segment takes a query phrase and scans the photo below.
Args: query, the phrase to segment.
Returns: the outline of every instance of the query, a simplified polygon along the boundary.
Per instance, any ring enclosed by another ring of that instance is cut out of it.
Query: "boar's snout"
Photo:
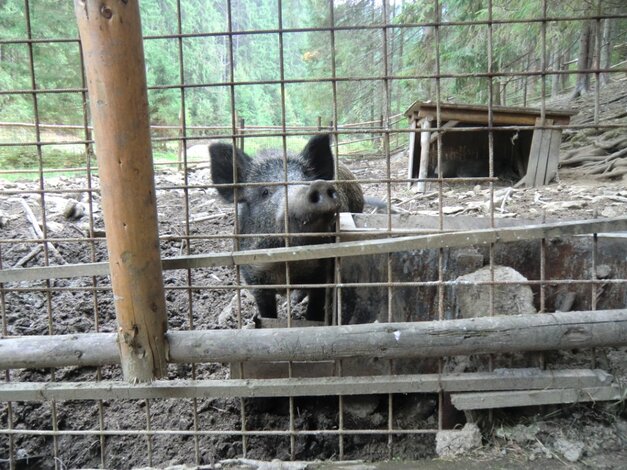
[[[316,213],[322,214],[329,213],[334,213],[338,210],[339,204],[338,194],[334,186],[326,180],[316,180],[309,185],[306,197],[310,206],[310,210]]]
[[[294,234],[309,232],[325,232],[332,231],[336,214],[340,207],[340,197],[334,185],[325,180],[314,180],[310,184],[295,186],[290,188],[288,197],[289,205],[289,231]],[[282,225],[283,219],[283,212],[277,213],[277,223]],[[316,240],[308,240],[312,242]]]

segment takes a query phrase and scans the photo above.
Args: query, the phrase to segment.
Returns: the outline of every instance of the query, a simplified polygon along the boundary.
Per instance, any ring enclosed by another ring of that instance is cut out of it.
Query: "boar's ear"
[[[234,154],[232,145],[223,143],[215,143],[209,146],[209,151],[211,162],[211,170],[212,180],[214,184],[233,184],[233,158]],[[246,174],[251,163],[251,158],[239,149],[236,149],[235,158],[235,163],[237,175],[237,183],[243,182],[246,178]],[[234,187],[223,186],[223,187],[216,188],[221,197],[228,202],[233,202],[234,198]]]
[[[311,138],[303,150],[302,157],[307,163],[312,172],[314,177],[318,179],[333,180],[335,170],[334,159],[330,144],[330,134],[315,135]]]

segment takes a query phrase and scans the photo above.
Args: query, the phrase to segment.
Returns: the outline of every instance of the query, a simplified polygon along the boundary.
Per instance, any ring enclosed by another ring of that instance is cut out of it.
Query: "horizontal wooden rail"
[[[498,242],[514,242],[518,241],[620,231],[627,231],[627,217],[609,219],[598,219],[590,221],[574,221],[512,227],[450,232],[392,238],[300,246],[263,250],[254,250],[196,255],[163,259],[163,270],[201,268],[265,263],[378,254],[421,249],[433,249],[485,245]],[[109,271],[107,262],[18,269],[10,269],[0,270],[0,283],[74,277],[107,275]]]
[[[610,384],[611,376],[603,371],[585,369],[553,371],[542,371],[538,369],[505,369],[492,372],[482,372],[458,374],[431,374],[363,377],[337,377],[270,379],[193,380],[155,381],[149,384],[130,384],[122,381],[35,383],[10,382],[0,384],[0,401],[85,400],[108,399],[129,399],[251,397],[319,396],[399,393],[422,393],[512,390],[541,390],[545,389],[597,387]]]
[[[603,401],[624,401],[627,397],[627,389],[616,385],[610,386],[575,388],[561,387],[556,389],[540,390],[526,390],[455,394],[451,396],[452,403],[458,410],[471,410],[534,406],[557,404]]]
[[[175,363],[233,362],[250,361],[309,361],[351,358],[409,358],[567,349],[627,345],[627,309],[485,317],[455,320],[406,323],[379,323],[339,326],[228,330],[171,331],[166,334],[169,347],[168,361]],[[115,333],[90,333],[69,335],[6,337],[0,339],[0,369],[76,366],[93,366],[120,363]]]

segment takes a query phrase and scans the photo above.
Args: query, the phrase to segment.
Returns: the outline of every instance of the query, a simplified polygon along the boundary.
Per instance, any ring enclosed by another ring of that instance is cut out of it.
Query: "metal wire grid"
[[[542,17],[522,20],[494,19],[492,1],[488,2],[489,19],[485,21],[443,22],[437,15],[432,22],[409,24],[390,23],[385,1],[381,24],[350,26],[336,26],[334,0],[329,1],[330,26],[320,28],[282,28],[283,1],[278,0],[278,29],[256,31],[234,31],[232,23],[233,8],[231,1],[227,0],[227,32],[183,33],[181,0],[177,0],[177,34],[150,36],[145,39],[174,39],[178,42],[179,84],[152,86],[151,90],[180,90],[181,114],[180,138],[155,137],[154,142],[180,140],[184,143],[209,137],[228,137],[235,144],[240,136],[235,109],[237,86],[267,84],[280,85],[282,128],[278,131],[253,133],[260,137],[281,137],[283,153],[287,153],[286,137],[297,134],[288,130],[285,108],[285,86],[289,84],[330,83],[333,93],[333,133],[337,135],[373,133],[382,135],[386,160],[385,179],[387,198],[391,200],[393,184],[408,181],[393,177],[390,165],[390,135],[410,130],[389,129],[391,82],[408,77],[389,74],[387,60],[383,65],[383,75],[376,77],[338,77],[336,67],[335,32],[368,30],[381,31],[383,56],[387,57],[389,35],[392,28],[434,28],[435,68],[434,73],[416,74],[410,78],[435,80],[435,100],[438,105],[435,131],[440,129],[441,80],[464,77],[487,80],[488,87],[490,174],[494,175],[493,132],[499,129],[492,125],[494,78],[540,76],[544,97],[548,75],[574,73],[547,70],[546,43],[546,23],[589,19],[598,21],[609,16],[576,17],[570,18],[549,16],[547,0],[543,1]],[[442,427],[443,394],[439,393],[438,429],[395,429],[393,394],[387,396],[387,419],[385,429],[352,429],[345,423],[344,397],[338,396],[338,427],[331,430],[298,430],[296,405],[293,398],[289,398],[289,424],[287,430],[251,430],[246,426],[249,419],[243,398],[240,403],[241,425],[239,430],[204,430],[199,416],[199,399],[189,400],[192,423],[190,429],[157,429],[149,400],[145,401],[145,429],[118,429],[106,422],[105,403],[97,401],[97,429],[60,429],[57,403],[53,401],[46,405],[50,407],[51,429],[14,429],[14,404],[6,403],[6,427],[0,433],[7,436],[9,457],[13,467],[16,451],[15,436],[52,436],[52,455],[57,469],[63,465],[59,451],[59,436],[98,436],[100,463],[105,468],[107,438],[119,436],[138,436],[146,439],[148,465],[152,465],[154,440],[160,436],[189,436],[193,438],[194,462],[202,463],[201,437],[230,435],[241,437],[241,454],[247,456],[251,436],[284,436],[290,438],[290,456],[296,458],[297,437],[311,435],[332,435],[338,438],[338,458],[345,458],[345,435],[387,435],[389,458],[393,457],[394,436],[409,434],[432,434]],[[80,88],[45,90],[37,89],[32,45],[79,41],[67,38],[33,39],[29,0],[25,0],[27,39],[3,40],[1,44],[27,44],[31,84],[31,90],[0,90],[0,95],[25,94],[32,95],[36,141],[24,143],[2,143],[1,146],[30,145],[36,146],[39,164],[37,191],[8,190],[5,194],[37,194],[40,201],[43,237],[21,240],[27,243],[42,243],[45,265],[52,264],[47,241],[86,243],[91,261],[98,261],[97,249],[102,247],[102,240],[94,236],[93,193],[98,191],[92,183],[93,169],[88,158],[85,176],[86,187],[74,191],[88,193],[89,237],[52,238],[47,230],[46,195],[71,190],[46,188],[42,154],[44,146],[62,143],[42,141],[37,97],[46,93],[79,93],[86,111],[87,97],[84,74]],[[496,72],[492,70],[492,27],[518,23],[540,24],[543,51],[541,72]],[[440,28],[471,25],[487,27],[488,69],[486,73],[441,73],[440,64]],[[339,129],[338,124],[338,84],[365,80],[381,82],[386,104],[382,127],[378,129]],[[187,135],[185,89],[228,86],[231,100],[231,133],[199,137]],[[331,77],[311,79],[286,78],[283,57],[283,38],[286,33],[313,32],[329,34],[331,46]],[[233,63],[233,37],[248,34],[269,34],[279,36],[280,79],[246,82],[236,81]],[[183,39],[187,38],[227,36],[229,57],[229,81],[217,83],[187,84],[185,78]],[[102,298],[110,294],[108,283],[94,276],[86,287],[56,287],[47,279],[42,287],[0,287],[3,335],[9,336],[7,314],[11,307],[7,299],[9,293],[41,292],[44,296],[48,322],[48,334],[55,335],[53,294],[60,291],[91,292],[95,331],[100,331]],[[392,320],[393,288],[405,286],[437,288],[438,319],[443,320],[445,289],[451,283],[445,279],[444,248],[438,251],[438,277],[437,281],[394,282],[391,256],[387,254],[387,282],[356,284],[342,282],[339,258],[336,264],[335,283],[320,285],[333,288],[340,303],[343,287],[385,287],[388,293],[388,320]],[[188,173],[184,171],[184,185],[163,186],[159,190],[180,189],[184,192],[185,233],[177,238],[185,241],[184,252],[192,254],[192,242],[196,240],[224,238],[224,234],[212,235],[193,235],[190,225],[191,214]],[[194,284],[194,270],[187,268],[185,286],[168,286],[168,290],[187,292],[188,328],[194,329],[194,291],[206,289],[206,285]],[[596,308],[596,292],[600,281],[595,278],[597,239],[595,235],[592,253],[592,279],[550,280],[551,284],[589,284],[592,288],[592,307]],[[527,284],[540,287],[540,311],[545,311],[547,279],[545,275],[546,243],[543,239],[540,253],[541,269],[540,280],[530,280]],[[244,287],[237,268],[235,285],[217,285],[210,288],[235,290],[238,295],[237,324],[242,327],[241,300],[239,294]],[[92,142],[89,129],[89,117],[86,112],[82,115],[84,139],[67,143],[84,145],[88,154]],[[429,179],[437,187],[441,230],[443,230],[443,187],[451,182],[440,179]],[[494,178],[470,179],[453,182],[481,181],[487,183],[490,190],[490,221],[494,228]],[[494,245],[490,245],[491,296],[496,286],[508,283],[494,279]],[[599,87],[596,88],[595,127],[609,126],[599,121]],[[442,136],[437,134],[437,161],[442,162]],[[183,145],[183,168],[188,169],[186,145]],[[392,216],[388,210],[387,231],[393,232]],[[597,74],[621,71],[595,69],[589,72]],[[467,132],[487,129],[478,127],[452,131]],[[192,364],[190,374],[194,380],[197,376],[196,365]],[[381,180],[359,179],[362,184],[376,183]],[[96,369],[94,380],[102,380],[101,369]],[[0,240],[0,250],[14,240]],[[288,292],[302,286],[287,283]],[[242,235],[232,236],[236,248]],[[11,371],[5,371],[5,381],[11,381]],[[545,114],[545,98],[541,99],[541,112]],[[434,11],[440,12],[439,2],[434,0]],[[342,371],[342,361],[337,362],[338,371]],[[507,129],[528,129],[519,125]],[[49,380],[57,379],[53,369]],[[0,251],[0,268],[4,269],[2,258]],[[286,274],[289,281],[289,269],[286,264]],[[437,366],[442,373],[442,360]],[[616,19],[627,15],[614,15]],[[292,310],[288,301],[288,314]]]

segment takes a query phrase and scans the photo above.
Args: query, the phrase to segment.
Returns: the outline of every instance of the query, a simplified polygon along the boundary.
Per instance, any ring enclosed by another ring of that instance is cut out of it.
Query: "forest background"
[[[541,99],[569,92],[573,97],[609,80],[611,73],[580,73],[584,70],[624,69],[627,52],[627,12],[621,0],[491,0],[459,0],[421,1],[399,0],[237,0],[144,0],[140,2],[152,125],[180,126],[183,119],[193,135],[193,126],[232,127],[232,111],[249,126],[310,126],[367,122],[382,123],[406,110],[416,100],[437,100],[476,104],[537,105]],[[17,168],[37,163],[33,145],[15,146],[15,141],[33,142],[33,129],[16,134],[5,123],[35,123],[35,112],[43,124],[80,125],[85,119],[84,81],[73,2],[52,0],[0,0],[0,124],[0,168]],[[45,154],[63,166],[79,164],[68,157],[71,147],[48,148]],[[165,155],[176,153],[176,148],[165,143],[156,147]],[[234,35],[227,35],[229,19]],[[403,128],[406,121],[394,120]]]

